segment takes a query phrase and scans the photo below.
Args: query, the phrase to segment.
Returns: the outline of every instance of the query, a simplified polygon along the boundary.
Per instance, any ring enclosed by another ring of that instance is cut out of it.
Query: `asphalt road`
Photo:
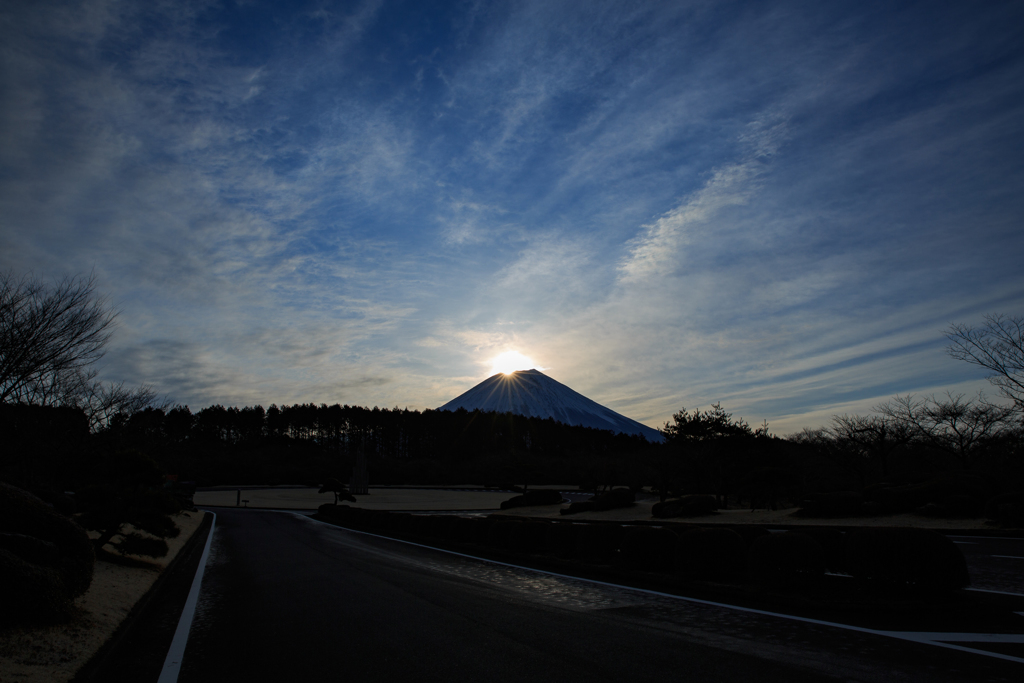
[[[642,677],[652,680],[749,681],[1017,681],[1024,672],[1024,664],[893,637],[675,599],[671,597],[502,566],[320,524],[301,515],[266,511],[221,509],[197,607],[178,681],[290,681],[323,680],[384,681],[620,681]],[[963,646],[1006,652],[1020,644],[959,643]]]
[[[1016,538],[992,538],[956,535],[950,537],[958,546],[963,553],[967,562],[974,588],[979,589],[1024,594],[1024,539]]]

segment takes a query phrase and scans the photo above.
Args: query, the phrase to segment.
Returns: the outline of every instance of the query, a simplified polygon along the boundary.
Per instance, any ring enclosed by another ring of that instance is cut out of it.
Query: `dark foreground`
[[[288,513],[220,510],[198,610],[182,663],[179,681],[351,680],[356,681],[621,681],[626,679],[725,681],[1017,681],[1024,672],[1024,664],[893,637],[726,608],[492,564],[345,530]],[[154,628],[133,650],[159,652],[160,640]],[[1009,654],[1020,645],[971,643],[960,644]],[[132,680],[156,680],[162,657],[149,675],[136,663]]]

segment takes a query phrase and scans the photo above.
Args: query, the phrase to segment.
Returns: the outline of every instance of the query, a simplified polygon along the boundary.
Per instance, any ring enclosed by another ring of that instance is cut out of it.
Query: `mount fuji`
[[[439,408],[439,410],[455,411],[459,409],[504,412],[545,419],[550,418],[571,425],[581,426],[628,434],[643,435],[648,441],[661,442],[663,438],[659,431],[628,418],[584,396],[535,369],[530,369],[492,376]]]

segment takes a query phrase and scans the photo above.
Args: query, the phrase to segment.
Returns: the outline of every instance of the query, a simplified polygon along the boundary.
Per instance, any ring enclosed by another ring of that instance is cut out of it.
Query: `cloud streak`
[[[0,111],[0,266],[47,276],[92,271],[123,312],[103,373],[107,379],[149,384],[182,404],[318,402],[437,407],[484,377],[491,356],[513,347],[538,360],[554,378],[632,418],[657,427],[678,410],[722,401],[730,411],[789,432],[900,392],[985,385],[979,373],[944,356],[942,330],[951,322],[1024,307],[1024,280],[1020,268],[1024,130],[1024,63],[1013,28],[1024,18],[1014,3],[992,3],[984,9],[786,2],[761,7],[727,2],[653,4],[533,2],[429,7],[405,2],[273,4],[159,3],[144,6],[96,1],[77,4],[56,1],[4,8]]]

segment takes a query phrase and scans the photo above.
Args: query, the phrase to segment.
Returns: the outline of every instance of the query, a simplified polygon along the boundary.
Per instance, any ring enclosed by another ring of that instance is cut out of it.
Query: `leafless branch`
[[[116,312],[110,309],[106,300],[95,295],[95,278],[68,277],[50,286],[27,277],[18,278],[8,271],[0,274],[0,401],[29,401],[41,394],[52,399],[55,392],[65,389],[60,379],[73,378],[103,356],[103,349],[112,332]]]
[[[973,327],[962,324],[952,324],[946,334],[951,343],[947,350],[951,357],[984,367],[994,373],[988,378],[999,390],[1002,395],[1013,401],[1018,411],[1024,411],[1024,315],[1015,317],[996,314],[985,317],[986,325]]]

